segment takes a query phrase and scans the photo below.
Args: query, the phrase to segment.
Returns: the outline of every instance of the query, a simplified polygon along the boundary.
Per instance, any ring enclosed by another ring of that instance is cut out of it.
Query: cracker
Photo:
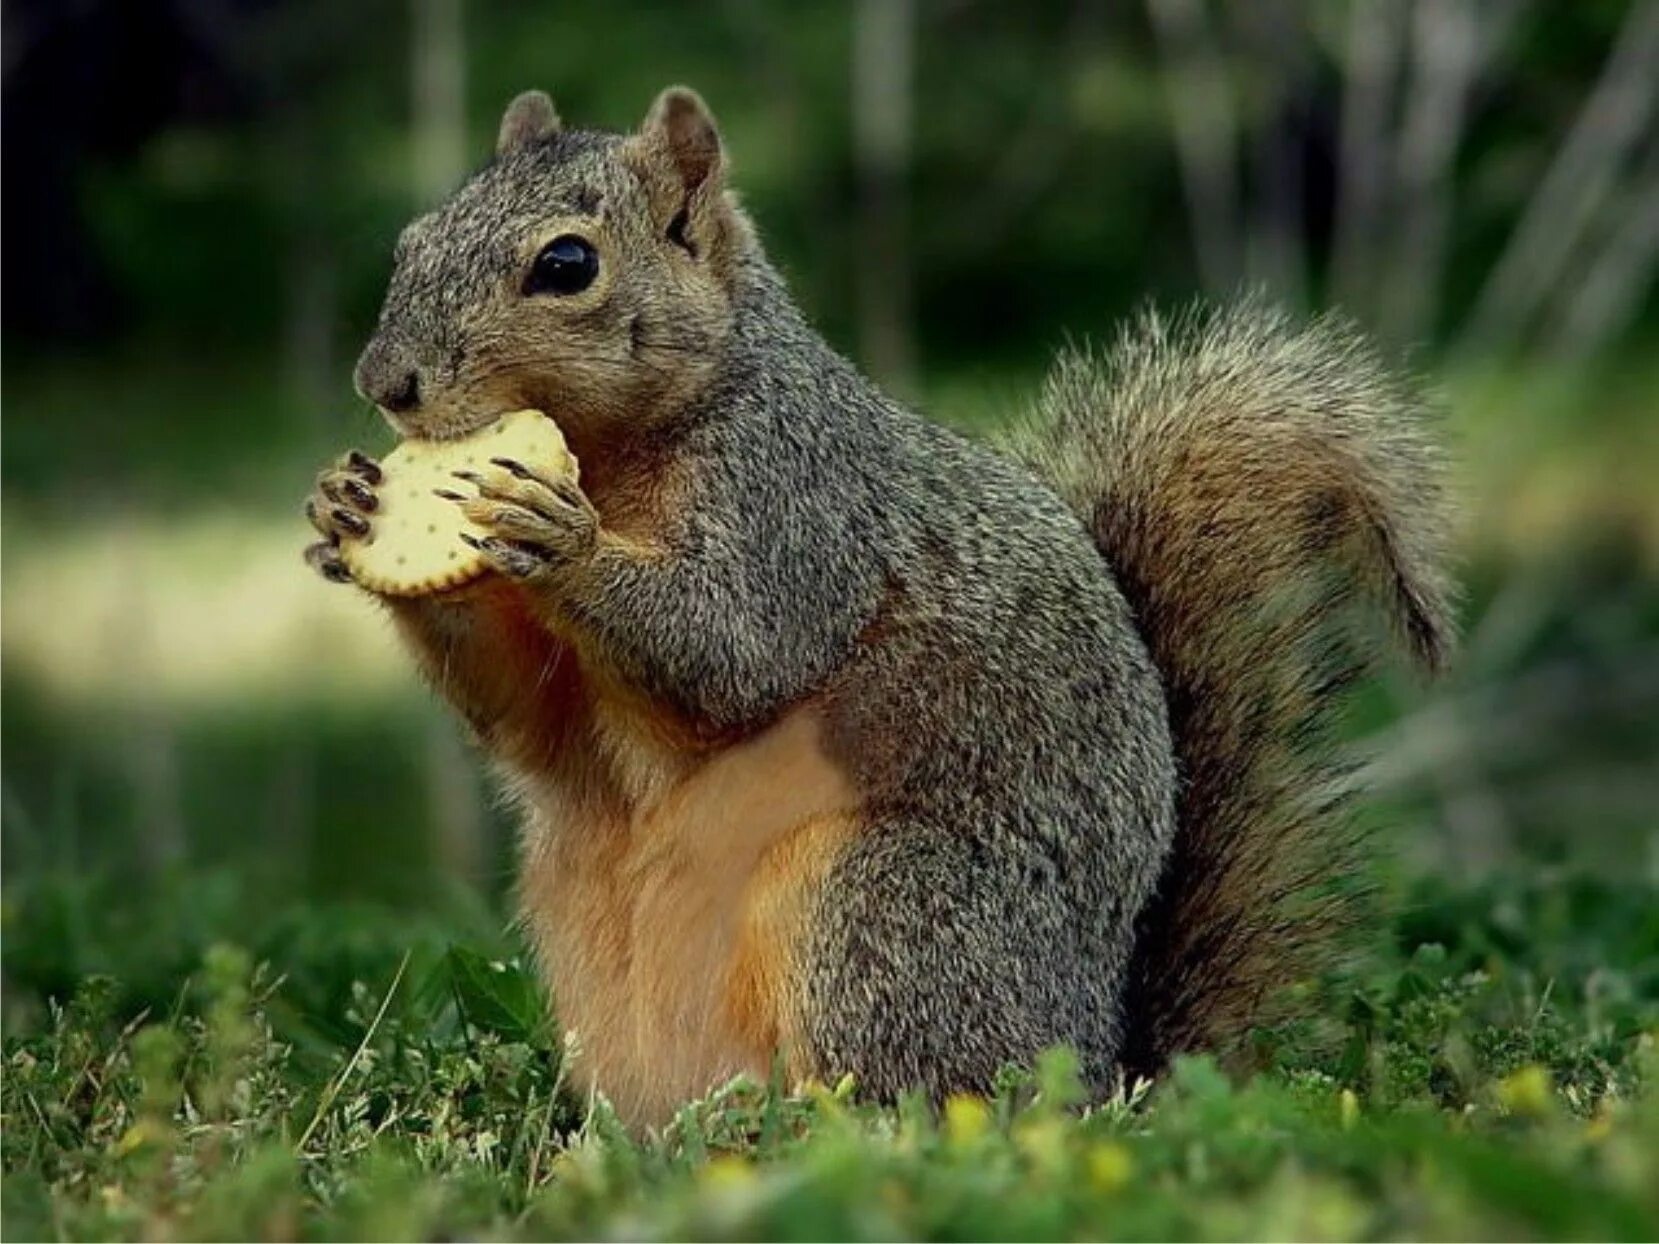
[[[461,539],[463,533],[481,538],[486,532],[466,518],[457,504],[435,494],[438,489],[471,493],[452,473],[466,469],[485,476],[492,471],[491,458],[511,458],[550,474],[576,476],[577,467],[555,422],[537,410],[521,410],[506,415],[467,437],[445,441],[404,440],[380,462],[384,477],[376,490],[379,504],[371,517],[371,530],[367,538],[342,537],[341,558],[358,583],[370,591],[387,596],[420,596],[452,590],[482,576],[489,567],[483,555]]]

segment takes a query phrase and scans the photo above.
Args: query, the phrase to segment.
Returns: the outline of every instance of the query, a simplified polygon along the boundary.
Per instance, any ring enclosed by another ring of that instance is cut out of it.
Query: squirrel
[[[1176,1053],[1236,1043],[1276,987],[1314,972],[1354,905],[1335,882],[1354,872],[1329,728],[1345,687],[1387,648],[1348,616],[1362,605],[1429,669],[1443,661],[1453,633],[1443,474],[1426,403],[1341,319],[1299,322],[1252,299],[1222,309],[1140,317],[1107,352],[1065,352],[1028,416],[994,445],[948,431],[886,396],[807,325],[728,183],[728,157],[712,114],[694,91],[672,87],[628,135],[564,127],[546,93],[521,94],[503,115],[493,159],[398,239],[389,291],[354,382],[403,436],[453,438],[526,406],[556,420],[582,467],[580,488],[509,461],[457,502],[480,527],[491,575],[443,596],[382,601],[427,678],[463,717],[522,813],[520,912],[586,1086],[642,1127],[738,1073],[832,1082],[848,1072],[872,1098],[985,1090],[1002,1067],[1068,1044],[1095,1093],[1159,1072]],[[306,509],[320,536],[305,557],[327,579],[349,582],[339,538],[372,529],[379,465],[355,450],[320,475]]]

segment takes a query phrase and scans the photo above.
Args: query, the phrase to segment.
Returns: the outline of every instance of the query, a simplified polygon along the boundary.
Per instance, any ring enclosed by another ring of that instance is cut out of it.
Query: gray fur
[[[837,867],[818,900],[801,969],[806,1026],[823,1067],[855,1069],[873,1092],[982,1086],[997,1066],[1063,1040],[1078,1046],[1099,1083],[1110,1070],[1131,921],[1146,899],[1173,832],[1174,776],[1162,692],[1124,603],[1078,521],[1045,486],[989,450],[926,422],[885,399],[805,325],[758,254],[746,269],[732,349],[687,446],[704,461],[706,488],[688,514],[689,546],[704,552],[682,565],[682,594],[624,618],[636,642],[662,645],[639,663],[716,720],[750,721],[818,688],[827,689],[835,744],[867,793],[872,825]],[[639,618],[686,616],[692,625],[638,626]]]

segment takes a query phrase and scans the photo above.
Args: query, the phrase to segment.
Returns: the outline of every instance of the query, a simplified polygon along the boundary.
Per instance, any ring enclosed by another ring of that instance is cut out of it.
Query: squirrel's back
[[[1123,1065],[1132,1072],[1154,1072],[1175,1053],[1224,1043],[1246,1031],[1270,990],[1318,968],[1355,911],[1357,839],[1344,819],[1330,729],[1344,689],[1369,669],[1378,648],[1361,614],[1380,610],[1403,645],[1431,671],[1445,658],[1452,630],[1451,591],[1443,568],[1448,532],[1440,465],[1424,404],[1407,379],[1390,371],[1352,328],[1332,315],[1299,326],[1283,313],[1251,300],[1221,311],[1194,310],[1170,320],[1148,311],[1104,354],[1073,350],[1058,359],[1034,415],[1015,440],[1015,451],[1082,516],[1128,599],[1165,684],[1181,777],[1176,840],[1154,900],[1142,914],[1125,1002]]]

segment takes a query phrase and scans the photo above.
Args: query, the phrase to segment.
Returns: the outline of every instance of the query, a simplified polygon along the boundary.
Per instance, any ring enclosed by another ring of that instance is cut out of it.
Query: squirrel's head
[[[463,435],[507,410],[534,406],[557,418],[568,432],[590,435],[621,427],[642,428],[683,405],[712,375],[731,324],[732,285],[740,253],[752,243],[748,224],[725,190],[726,157],[712,115],[694,91],[672,87],[659,95],[638,132],[627,135],[564,129],[547,94],[529,91],[512,101],[501,122],[495,157],[442,205],[405,228],[397,244],[394,271],[376,331],[355,368],[356,386],[403,433],[431,437]]]

